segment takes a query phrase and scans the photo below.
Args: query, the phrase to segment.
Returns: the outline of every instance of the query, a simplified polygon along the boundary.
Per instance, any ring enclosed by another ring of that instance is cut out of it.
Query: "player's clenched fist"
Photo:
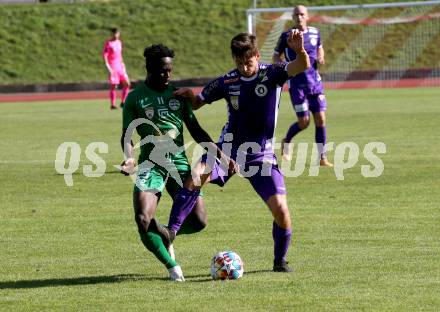
[[[299,29],[292,29],[288,37],[287,41],[288,47],[295,51],[301,51],[304,47],[304,45],[303,32],[298,30]]]
[[[121,173],[127,176],[134,173],[135,172],[136,162],[134,159],[135,158],[129,158],[121,163]]]

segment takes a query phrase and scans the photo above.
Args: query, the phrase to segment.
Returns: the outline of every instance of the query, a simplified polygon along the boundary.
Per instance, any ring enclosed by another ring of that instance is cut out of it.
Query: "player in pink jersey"
[[[120,34],[118,28],[111,28],[112,37],[105,42],[103,53],[103,57],[107,68],[109,72],[110,92],[111,109],[117,109],[115,102],[116,102],[116,88],[120,83],[122,87],[121,98],[121,107],[123,107],[123,104],[128,94],[130,87],[130,81],[126,71],[122,56],[122,43],[119,38]]]

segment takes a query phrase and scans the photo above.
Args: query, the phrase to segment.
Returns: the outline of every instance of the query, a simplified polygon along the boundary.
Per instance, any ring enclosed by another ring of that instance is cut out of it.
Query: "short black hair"
[[[252,34],[248,33],[240,33],[234,37],[231,41],[231,53],[234,58],[244,58],[251,57],[257,55],[258,51],[258,44],[256,36]]]
[[[174,51],[166,46],[162,44],[153,44],[153,45],[146,47],[144,51],[143,55],[145,58],[147,71],[151,71],[149,70],[152,69],[152,66],[159,63],[160,59],[167,57],[174,58]]]
[[[109,29],[112,34],[114,34],[120,30],[116,27],[112,27]]]

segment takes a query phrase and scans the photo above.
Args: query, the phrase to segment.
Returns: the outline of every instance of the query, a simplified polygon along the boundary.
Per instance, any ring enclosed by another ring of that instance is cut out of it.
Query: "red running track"
[[[108,91],[75,91],[73,92],[55,92],[33,93],[22,93],[0,94],[0,103],[12,102],[50,101],[53,100],[81,100],[108,99]],[[357,81],[335,82],[328,82],[324,83],[326,89],[353,89],[376,88],[402,88],[425,87],[432,87],[440,85],[439,79],[405,79],[401,80],[371,81]],[[196,87],[192,89],[196,94],[201,91],[201,87]],[[287,86],[285,85],[283,90],[287,91]]]
[[[11,102],[21,102],[40,101],[63,100],[84,100],[103,99],[107,99],[109,96],[109,91],[104,91],[83,91],[61,92],[45,92],[37,93],[39,92],[27,93],[8,93],[0,94],[0,103]],[[200,87],[193,88],[195,93],[199,93],[202,88]]]

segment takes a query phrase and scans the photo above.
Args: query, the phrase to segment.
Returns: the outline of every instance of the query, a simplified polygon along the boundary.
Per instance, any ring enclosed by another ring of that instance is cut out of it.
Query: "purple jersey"
[[[259,71],[253,76],[248,78],[241,75],[239,71],[236,69],[221,77],[214,80],[204,87],[199,96],[205,103],[211,103],[220,99],[225,99],[227,102],[228,118],[227,122],[223,128],[219,141],[220,145],[225,140],[224,135],[230,132],[233,136],[232,145],[233,149],[238,149],[241,144],[248,142],[255,142],[261,147],[261,151],[251,151],[256,154],[263,153],[273,153],[273,140],[282,86],[288,78],[286,69],[287,63],[282,62],[273,65],[263,64],[259,64]]]
[[[304,47],[310,58],[311,67],[302,73],[296,75],[289,79],[289,88],[305,90],[306,93],[315,94],[321,94],[323,91],[323,87],[320,76],[318,72],[318,63],[317,59],[318,49],[321,45],[320,37],[320,33],[318,29],[314,27],[308,27],[306,32],[304,32]],[[282,33],[274,50],[274,54],[284,54],[286,61],[290,62],[296,59],[296,53],[287,46],[287,39],[291,30],[287,31]]]

